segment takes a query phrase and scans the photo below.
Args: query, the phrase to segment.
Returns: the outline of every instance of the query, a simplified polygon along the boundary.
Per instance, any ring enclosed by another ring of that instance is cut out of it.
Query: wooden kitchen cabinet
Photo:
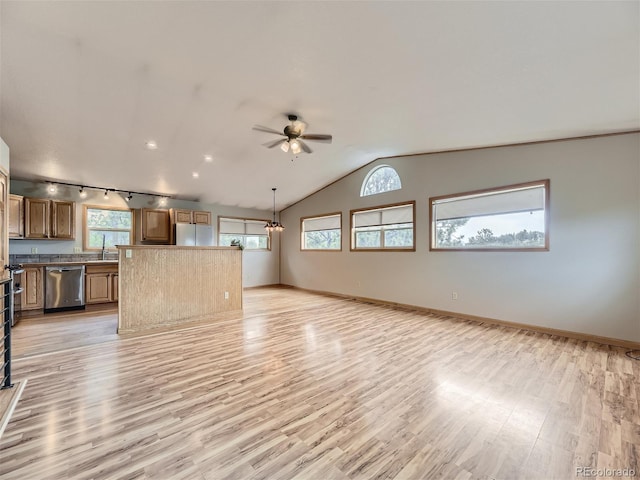
[[[109,303],[118,301],[118,265],[87,265],[85,272],[85,304]]]
[[[9,238],[24,238],[24,196],[12,195],[9,196],[9,223],[8,232]]]
[[[24,198],[24,238],[75,240],[75,202],[32,198],[27,198]]]
[[[192,212],[193,216],[193,221],[192,223],[196,224],[211,225],[211,212],[207,211],[194,211]]]
[[[141,208],[142,224],[141,241],[146,242],[164,243],[169,245],[171,238],[170,217],[169,210],[164,209],[151,209]]]
[[[24,200],[24,216],[25,224],[24,229],[26,238],[49,238],[49,208],[50,204],[49,200],[44,199],[26,198]]]
[[[51,200],[51,222],[50,237],[60,239],[75,239],[75,202]]]
[[[24,271],[21,275],[23,291],[21,294],[21,311],[41,309],[44,308],[44,292],[43,267],[25,267]]]
[[[176,224],[181,223],[194,224],[211,225],[211,212],[207,211],[195,211],[180,209],[171,209],[170,212],[171,223]]]

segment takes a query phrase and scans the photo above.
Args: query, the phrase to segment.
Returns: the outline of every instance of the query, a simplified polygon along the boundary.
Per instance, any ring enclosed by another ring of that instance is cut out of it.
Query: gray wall
[[[11,193],[36,198],[55,198],[76,201],[76,241],[34,240],[11,239],[9,243],[9,254],[32,254],[32,248],[37,248],[37,254],[74,254],[74,248],[82,249],[83,245],[82,236],[83,229],[82,220],[82,204],[105,205],[135,208],[179,208],[208,211],[212,212],[212,220],[217,241],[217,219],[218,215],[252,218],[263,218],[267,220],[272,217],[272,212],[219,205],[169,199],[166,207],[159,207],[157,198],[135,195],[129,204],[123,197],[111,191],[109,200],[104,200],[103,192],[87,190],[89,196],[85,199],[80,199],[78,188],[72,187],[58,186],[58,191],[51,196],[47,191],[46,184],[12,180],[10,186]],[[275,284],[279,283],[279,237],[274,235],[271,251],[252,251],[244,250],[243,255],[243,287]]]
[[[640,342],[640,134],[626,134],[614,136],[379,160],[281,212],[281,219],[287,228],[282,237],[281,282],[285,284],[311,289],[370,298],[533,325]],[[550,178],[550,252],[429,252],[428,247],[428,197],[538,180]],[[416,252],[349,252],[349,209],[416,200]],[[342,211],[343,235],[341,252],[300,252],[300,217]],[[382,163],[392,165],[401,176],[402,190],[361,198],[359,194],[362,181],[371,168]],[[452,300],[452,291],[458,292],[458,300]]]

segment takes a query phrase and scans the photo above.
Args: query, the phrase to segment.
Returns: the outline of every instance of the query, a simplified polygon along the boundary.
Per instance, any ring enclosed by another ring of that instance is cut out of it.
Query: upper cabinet
[[[211,212],[207,211],[195,211],[180,209],[170,209],[171,220],[172,224],[177,224],[181,223],[194,224],[211,225]]]
[[[12,194],[9,197],[9,223],[8,232],[9,238],[24,238],[24,201],[22,196]]]
[[[24,238],[37,239],[50,239],[71,240],[75,239],[75,202],[32,198],[24,198]]]
[[[149,242],[169,244],[171,239],[170,230],[170,219],[169,210],[163,209],[152,209],[142,208],[141,213],[142,218],[141,225],[141,233],[140,240],[143,242]]]

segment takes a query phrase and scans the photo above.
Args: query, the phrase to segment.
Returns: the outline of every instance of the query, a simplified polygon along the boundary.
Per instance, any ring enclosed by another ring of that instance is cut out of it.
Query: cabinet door
[[[169,243],[170,236],[169,210],[153,209],[146,209],[142,208],[142,240],[163,243]]]
[[[118,280],[119,276],[116,272],[116,274],[112,274],[112,293],[111,300],[115,302],[119,301],[118,294]]]
[[[174,212],[174,222],[177,223],[186,223],[188,224],[193,223],[192,214],[193,213],[189,210],[185,210],[175,209]]]
[[[8,233],[10,238],[22,238],[24,235],[24,207],[23,197],[18,195],[10,195],[9,200],[9,222]]]
[[[194,211],[193,214],[193,223],[198,224],[211,225],[211,212],[205,211]]]
[[[21,310],[29,310],[40,309],[44,307],[43,298],[43,268],[32,267],[34,268],[25,268],[22,274],[22,281],[23,291],[21,295]]]
[[[112,274],[108,273],[92,273],[85,276],[86,280],[85,291],[87,304],[94,303],[105,303],[111,301],[111,293],[112,289],[111,278]]]
[[[25,219],[25,238],[49,238],[49,200],[44,199],[26,198],[24,199]]]
[[[51,237],[63,239],[75,239],[75,202],[61,201],[51,200]]]

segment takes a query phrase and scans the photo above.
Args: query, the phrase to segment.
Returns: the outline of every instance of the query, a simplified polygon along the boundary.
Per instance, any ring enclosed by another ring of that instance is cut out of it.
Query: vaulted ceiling
[[[640,128],[640,27],[638,2],[244,2],[4,1],[0,3],[1,50],[0,135],[10,147],[13,178],[54,180],[168,194],[213,203],[270,209],[272,187],[278,187],[278,208],[284,207],[378,157],[630,130]],[[257,124],[280,130],[287,124],[286,113],[297,113],[308,125],[307,132],[333,134],[333,144],[309,143],[314,153],[295,155],[261,145],[278,137],[251,129]],[[156,151],[145,148],[148,139],[158,142]]]

